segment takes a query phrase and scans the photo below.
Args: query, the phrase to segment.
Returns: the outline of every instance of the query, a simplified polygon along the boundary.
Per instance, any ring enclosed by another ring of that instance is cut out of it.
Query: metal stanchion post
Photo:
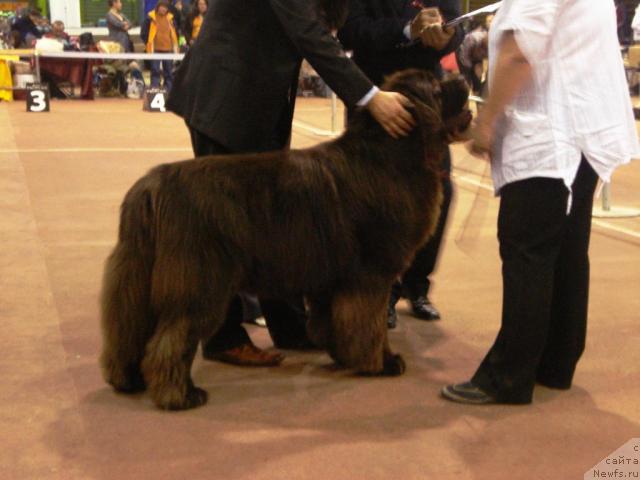
[[[335,133],[337,130],[337,98],[336,94],[332,90],[331,95],[331,132]]]
[[[619,207],[611,208],[611,183],[608,182],[603,184],[602,193],[602,207],[594,207],[592,214],[593,217],[602,218],[627,218],[640,216],[640,209],[625,207]]]
[[[35,59],[36,79],[38,84],[42,83],[41,82],[40,62],[39,59],[39,52],[36,50],[34,54]]]
[[[606,182],[603,186],[602,195],[602,210],[605,211],[610,211],[611,208],[610,203],[610,190],[611,184]]]

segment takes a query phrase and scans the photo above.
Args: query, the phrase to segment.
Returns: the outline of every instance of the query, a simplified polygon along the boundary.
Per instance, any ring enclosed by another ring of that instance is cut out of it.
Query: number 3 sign
[[[27,95],[26,102],[27,112],[50,112],[50,97],[48,85],[44,84],[34,84],[27,84]]]

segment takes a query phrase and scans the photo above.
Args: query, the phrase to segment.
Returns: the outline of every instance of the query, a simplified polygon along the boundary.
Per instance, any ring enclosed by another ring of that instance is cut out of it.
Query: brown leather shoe
[[[279,366],[285,357],[281,353],[275,352],[268,352],[257,347],[253,343],[249,342],[221,352],[211,353],[207,354],[203,353],[204,358],[230,364],[241,366],[252,366],[256,367],[267,366]]]

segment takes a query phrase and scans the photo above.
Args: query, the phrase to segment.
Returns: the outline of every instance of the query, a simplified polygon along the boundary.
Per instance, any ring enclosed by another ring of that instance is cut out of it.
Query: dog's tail
[[[101,302],[103,345],[101,364],[105,380],[117,390],[130,393],[145,390],[145,385],[140,367],[147,342],[155,329],[156,320],[150,307],[151,276],[154,260],[154,208],[155,184],[159,179],[151,173],[137,182],[127,194],[121,208],[119,235],[118,242],[105,264]]]

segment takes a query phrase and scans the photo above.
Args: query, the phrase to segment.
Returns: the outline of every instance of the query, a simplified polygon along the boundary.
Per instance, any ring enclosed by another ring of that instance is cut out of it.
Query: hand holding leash
[[[442,24],[442,18],[439,9],[434,7],[429,8],[422,8],[417,14],[411,22],[410,29],[411,39],[413,40],[421,38],[423,31],[433,24]]]
[[[443,18],[438,8],[432,7],[428,8],[422,8],[412,21],[410,28],[411,39],[417,42],[421,42],[424,47],[429,47],[437,50],[441,50],[446,47],[455,32],[455,28],[451,27],[445,26]]]

